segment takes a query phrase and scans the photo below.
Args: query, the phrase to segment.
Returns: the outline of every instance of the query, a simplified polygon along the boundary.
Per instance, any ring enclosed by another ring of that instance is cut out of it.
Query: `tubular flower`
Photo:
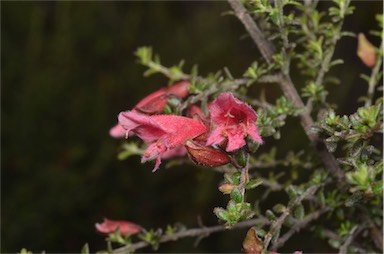
[[[106,218],[105,217],[103,223],[96,223],[95,226],[97,231],[102,234],[108,235],[108,234],[116,232],[117,229],[119,229],[121,234],[123,237],[127,235],[133,235],[139,233],[142,229],[141,227],[131,222],[127,221],[120,221],[110,220]]]
[[[134,111],[127,111],[119,114],[119,123],[126,131],[128,135],[131,131],[145,142],[150,144],[144,153],[142,158],[142,162],[148,161],[156,158],[156,163],[153,171],[157,170],[161,162],[161,158],[170,157],[169,153],[180,154],[180,146],[184,145],[185,141],[193,138],[207,131],[207,128],[201,123],[190,118],[180,116],[168,115],[157,115],[149,116],[138,113]]]
[[[207,145],[212,145],[219,144],[226,140],[228,141],[225,151],[230,152],[239,149],[245,145],[245,137],[248,136],[254,141],[258,143],[263,143],[256,126],[257,115],[253,109],[245,103],[234,97],[232,93],[223,93],[212,103],[209,109],[212,123],[214,129],[210,134],[207,141]]]
[[[188,88],[190,84],[188,81],[181,81],[168,88],[163,88],[156,91],[150,94],[137,103],[133,110],[148,115],[163,114],[165,105],[168,103],[168,99],[172,97],[176,97],[182,99],[188,96]],[[110,136],[117,138],[121,138],[125,136],[126,131],[118,124],[111,128],[109,132]]]

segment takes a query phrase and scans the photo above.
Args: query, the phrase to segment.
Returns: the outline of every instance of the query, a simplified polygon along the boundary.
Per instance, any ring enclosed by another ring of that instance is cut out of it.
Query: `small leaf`
[[[227,211],[223,208],[219,207],[215,207],[217,208],[214,208],[214,212],[217,217],[221,220],[224,221],[228,221],[229,219],[229,215],[228,211]]]
[[[267,218],[271,221],[276,220],[276,216],[275,215],[272,211],[268,209],[266,212],[266,214]]]
[[[264,182],[260,179],[253,179],[246,185],[246,189],[253,189],[261,185]]]
[[[294,209],[294,213],[293,214],[295,218],[302,220],[304,217],[305,212],[304,207],[301,203],[300,205],[299,205]]]
[[[286,208],[284,205],[280,204],[276,204],[273,208],[273,212],[274,211],[277,213],[283,213]]]
[[[237,203],[239,203],[243,202],[243,195],[239,188],[237,187],[236,187],[232,189],[230,196],[233,201]]]

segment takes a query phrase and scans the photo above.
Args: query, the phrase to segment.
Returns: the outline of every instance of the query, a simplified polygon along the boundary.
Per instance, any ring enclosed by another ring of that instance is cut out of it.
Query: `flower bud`
[[[376,63],[376,53],[375,48],[367,39],[363,33],[359,33],[358,36],[358,47],[357,54],[358,56],[367,67],[372,68]]]
[[[229,156],[225,153],[215,149],[201,145],[191,140],[187,140],[185,143],[185,146],[189,157],[194,163],[205,166],[209,167],[213,167],[220,166],[227,164],[231,161],[230,160]]]
[[[168,99],[169,95],[167,94],[163,94],[163,95],[156,97],[150,100],[145,104],[135,108],[135,109],[141,113],[149,115],[162,114],[164,111],[165,106],[168,102]]]
[[[223,185],[219,186],[219,191],[223,193],[224,194],[230,194],[232,191],[236,186],[237,185],[231,184],[225,183],[227,184],[221,184]]]
[[[191,84],[187,81],[182,81],[173,85],[167,89],[167,93],[173,94],[182,99],[188,96],[189,95],[188,88],[190,85]]]

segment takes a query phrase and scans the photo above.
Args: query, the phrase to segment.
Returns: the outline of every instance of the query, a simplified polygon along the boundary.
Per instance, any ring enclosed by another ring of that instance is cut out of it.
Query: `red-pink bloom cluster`
[[[158,169],[162,159],[185,155],[187,153],[192,161],[198,164],[210,167],[224,165],[230,162],[230,153],[242,148],[246,143],[245,138],[248,137],[255,142],[262,143],[262,140],[257,129],[256,124],[257,116],[254,110],[248,105],[234,97],[232,93],[224,93],[218,96],[208,107],[209,115],[205,116],[200,108],[195,105],[191,105],[187,111],[187,116],[167,115],[162,114],[169,98],[176,97],[180,100],[184,99],[189,95],[188,90],[189,82],[185,81],[176,84],[166,89],[162,89],[151,94],[139,102],[132,110],[121,112],[118,117],[119,123],[109,131],[112,137],[120,137],[132,135],[137,136],[149,145],[145,151],[142,158],[142,162],[150,160],[156,159],[156,163],[153,171]]]

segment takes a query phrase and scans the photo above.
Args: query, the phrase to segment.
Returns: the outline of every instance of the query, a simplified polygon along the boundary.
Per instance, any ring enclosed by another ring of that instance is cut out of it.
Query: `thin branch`
[[[378,229],[374,222],[371,218],[369,214],[369,212],[365,207],[363,210],[362,208],[363,214],[363,219],[362,224],[366,225],[370,228],[370,232],[371,238],[377,248],[382,252],[383,252],[383,235],[382,231]]]
[[[275,5],[277,9],[277,13],[279,32],[281,36],[283,42],[282,53],[284,65],[283,68],[283,73],[287,75],[289,75],[290,65],[290,61],[288,53],[287,55],[287,50],[289,47],[288,33],[286,28],[285,25],[283,9],[283,5],[282,0],[275,0]]]
[[[182,238],[191,237],[209,236],[210,234],[223,231],[230,230],[245,228],[250,227],[257,225],[261,227],[270,223],[266,218],[258,218],[250,220],[240,222],[235,225],[231,227],[224,225],[220,225],[209,227],[196,228],[190,229],[183,231],[170,235],[165,235],[160,238],[159,242],[162,243],[171,241],[175,241]],[[121,247],[112,251],[113,254],[131,253],[135,251],[149,246],[150,244],[144,241],[141,241],[127,246]]]
[[[273,222],[268,233],[266,235],[264,239],[264,249],[267,249],[271,241],[274,234],[280,230],[283,224],[287,218],[290,214],[292,208],[300,204],[304,200],[313,195],[320,187],[320,185],[315,185],[310,187],[303,193],[298,197],[294,199],[289,202],[288,207],[285,208],[283,212],[277,220]]]
[[[272,63],[273,55],[275,54],[275,50],[272,44],[270,44],[261,31],[258,26],[256,26],[252,18],[247,12],[243,5],[242,4],[239,0],[228,0],[228,1],[235,13],[238,18],[243,24],[251,37],[259,49],[262,55],[269,65],[270,64]]]
[[[347,254],[348,248],[352,243],[355,238],[362,230],[366,228],[367,225],[363,224],[360,224],[360,225],[353,228],[349,233],[347,238],[343,244],[340,248],[339,250],[339,254]]]
[[[342,241],[342,237],[339,235],[328,229],[323,229],[322,231],[322,235],[327,238],[330,239],[338,241]],[[366,249],[365,249],[360,246],[356,244],[351,244],[351,246],[352,246],[361,253],[366,254]]]
[[[368,107],[372,105],[372,101],[374,93],[375,88],[379,80],[378,81],[378,76],[380,72],[382,69],[381,67],[383,59],[382,58],[382,54],[380,53],[378,55],[377,53],[377,58],[376,63],[372,71],[369,81],[368,85],[367,98],[365,105],[365,107]],[[383,40],[379,49],[379,53],[383,51]]]
[[[339,187],[343,187],[345,184],[343,171],[339,167],[335,158],[327,149],[323,141],[318,139],[316,135],[311,130],[314,124],[313,120],[300,97],[289,75],[281,73],[277,75],[280,80],[279,84],[286,98],[291,101],[294,107],[304,109],[300,115],[301,124],[307,136],[316,149],[321,159],[327,170],[329,170],[337,180]],[[267,63],[271,63],[275,54],[274,46],[267,40],[262,32],[239,0],[228,0],[228,1],[238,18],[243,24],[253,40],[258,47],[262,55],[267,62]]]
[[[292,226],[290,230],[281,237],[279,239],[271,248],[271,250],[275,251],[276,250],[284,245],[286,241],[288,241],[294,234],[298,232],[302,229],[306,227],[309,223],[316,219],[323,214],[331,210],[331,208],[329,207],[325,207],[321,209],[314,212],[307,216],[302,220],[299,221]]]

